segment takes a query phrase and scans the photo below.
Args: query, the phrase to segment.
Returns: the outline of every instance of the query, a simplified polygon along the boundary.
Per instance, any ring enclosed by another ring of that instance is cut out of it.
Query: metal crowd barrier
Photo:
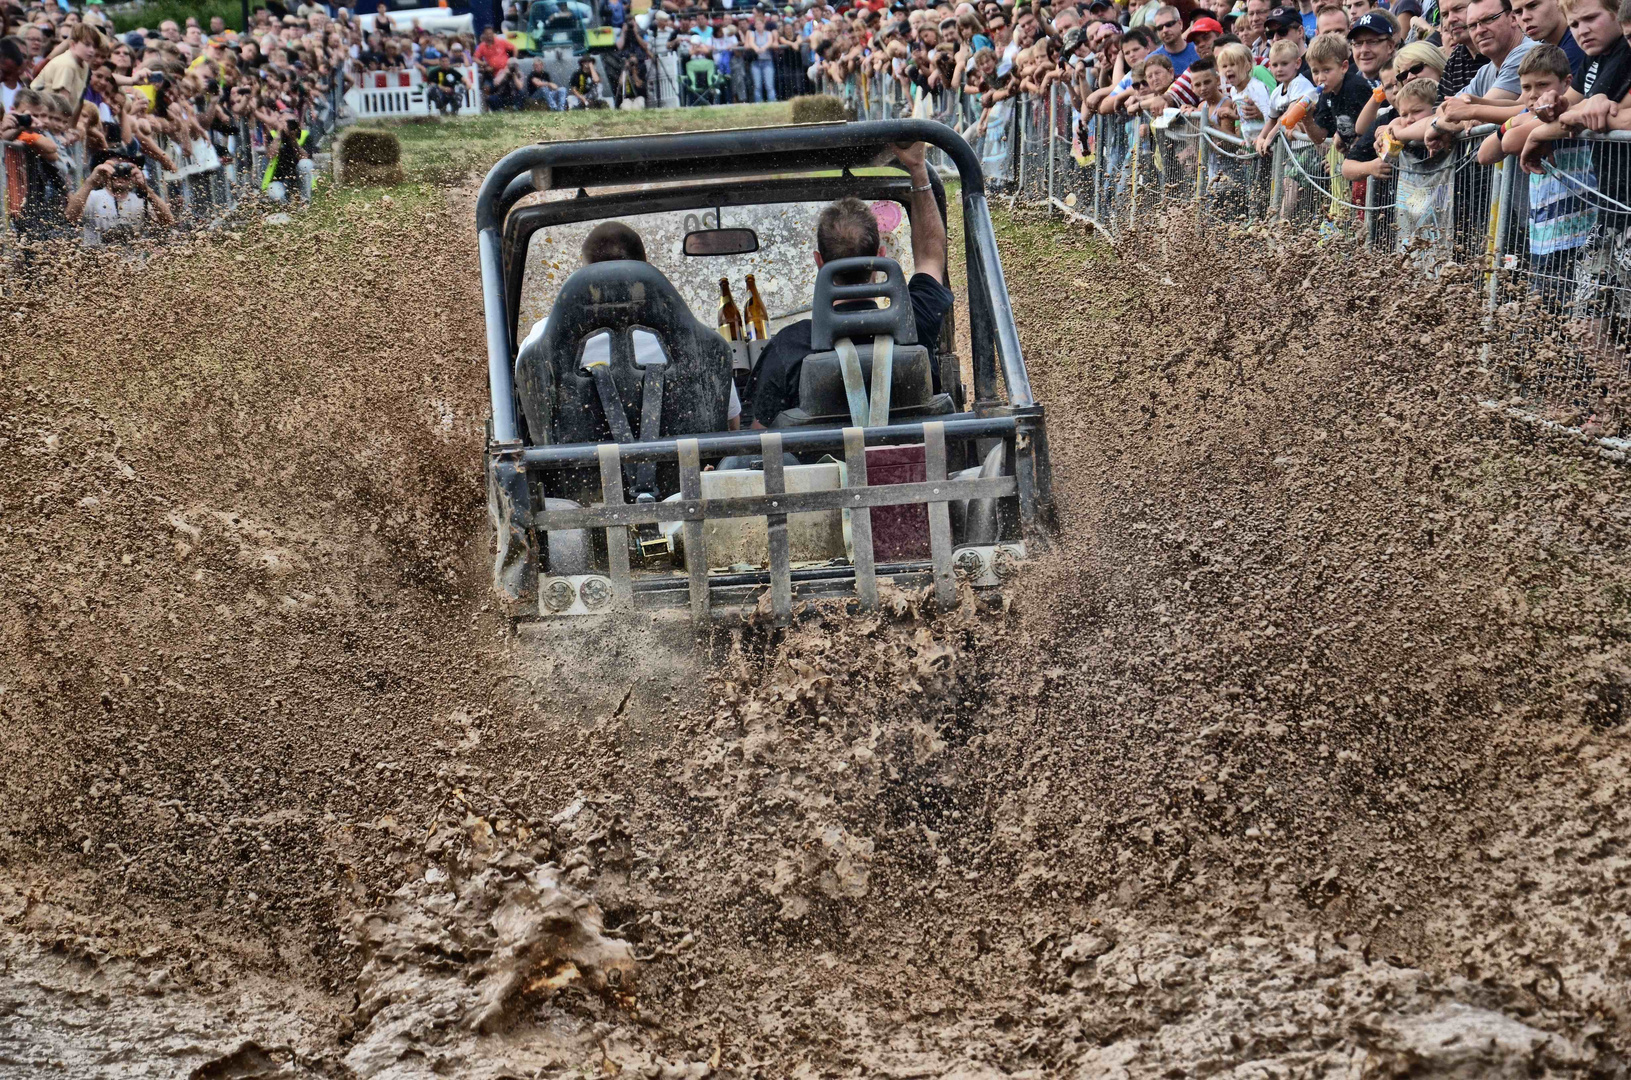
[[[934,120],[958,129],[978,151],[982,143],[964,121],[962,103],[956,90],[946,89],[930,93],[921,88],[894,78],[876,79],[863,70],[850,74],[844,82],[836,83],[823,74],[815,86],[816,92],[843,99],[856,120],[915,118]],[[955,177],[956,169],[939,148],[929,148],[928,163],[947,178]]]
[[[427,86],[416,68],[382,72],[369,71],[360,73],[359,84],[344,93],[344,101],[357,119],[368,119],[433,115],[438,111],[428,100]],[[481,82],[475,66],[468,65],[457,69],[463,82],[464,96],[456,115],[480,115],[484,108]]]

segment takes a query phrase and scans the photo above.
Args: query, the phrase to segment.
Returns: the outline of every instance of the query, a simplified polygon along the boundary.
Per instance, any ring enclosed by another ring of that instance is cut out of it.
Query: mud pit
[[[1424,285],[1389,264],[1296,246],[1238,260],[1177,229],[1104,263],[1081,238],[1022,223],[1008,229],[1006,259],[1039,394],[1049,407],[1063,532],[1002,615],[927,617],[911,596],[858,623],[816,617],[785,638],[716,636],[717,677],[705,684],[631,666],[627,691],[589,708],[565,691],[606,649],[519,642],[486,603],[479,456],[485,385],[467,194],[442,202],[348,207],[320,231],[250,231],[131,265],[76,256],[49,263],[12,298],[0,425],[0,1076],[517,1076],[1270,1077],[1622,1075],[1627,1047],[1631,812],[1625,729],[1628,507],[1625,472],[1486,412],[1474,283]]]

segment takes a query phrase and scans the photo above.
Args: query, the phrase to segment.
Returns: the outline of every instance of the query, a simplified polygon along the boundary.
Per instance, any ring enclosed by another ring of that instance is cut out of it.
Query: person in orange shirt
[[[491,27],[483,28],[480,40],[474,51],[476,60],[495,73],[504,69],[516,53],[515,47],[505,38],[497,36]]]

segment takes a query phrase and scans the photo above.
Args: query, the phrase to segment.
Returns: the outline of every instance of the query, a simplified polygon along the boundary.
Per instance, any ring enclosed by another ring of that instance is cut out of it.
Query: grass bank
[[[783,124],[790,121],[790,106],[784,103],[634,111],[580,110],[564,113],[538,111],[489,113],[474,118],[420,118],[369,122],[362,126],[393,132],[401,142],[403,168],[410,181],[451,182],[473,169],[486,170],[506,153],[528,143]]]

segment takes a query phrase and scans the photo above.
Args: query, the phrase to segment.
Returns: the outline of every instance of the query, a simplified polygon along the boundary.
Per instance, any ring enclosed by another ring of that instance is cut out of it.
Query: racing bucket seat
[[[923,419],[956,411],[951,395],[933,391],[932,359],[926,344],[917,342],[917,329],[906,280],[897,261],[888,258],[864,257],[829,261],[820,268],[814,289],[811,319],[811,353],[802,361],[798,406],[780,412],[770,426],[780,428],[825,424],[851,424],[855,426],[882,426],[892,421]],[[865,270],[866,281],[855,284],[836,284],[836,276],[856,277]]]
[[[730,346],[714,329],[697,321],[672,284],[658,269],[642,261],[607,261],[580,268],[562,285],[542,335],[522,348],[515,363],[516,388],[530,439],[534,444],[623,443],[725,431],[733,359]],[[678,489],[677,466],[647,462],[625,467],[624,484],[637,501],[658,500]],[[542,496],[586,505],[602,497],[599,471],[579,468],[554,474]]]

